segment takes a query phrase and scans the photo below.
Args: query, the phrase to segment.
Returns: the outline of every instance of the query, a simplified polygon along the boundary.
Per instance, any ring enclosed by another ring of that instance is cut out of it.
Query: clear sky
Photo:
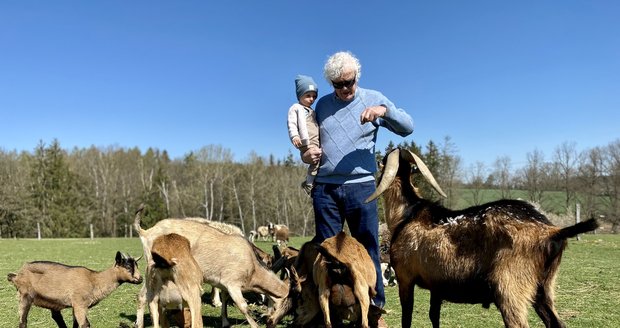
[[[58,139],[63,148],[102,146],[153,148],[167,150],[173,159],[206,145],[219,145],[231,150],[239,162],[247,159],[251,152],[283,159],[290,151],[298,157],[287,136],[286,112],[295,99],[294,82],[295,74],[313,75],[323,96],[331,91],[321,72],[328,56],[339,50],[351,50],[362,63],[361,87],[379,90],[413,117],[416,131],[405,140],[384,129],[379,134],[378,149],[383,150],[388,141],[412,140],[424,146],[430,139],[439,144],[449,135],[467,166],[479,161],[489,165],[499,156],[509,156],[515,166],[525,164],[526,153],[539,150],[550,160],[555,147],[565,142],[576,142],[577,150],[606,145],[620,137],[620,1],[574,0],[475,1],[182,1],[0,1],[0,149],[33,151],[37,144]]]

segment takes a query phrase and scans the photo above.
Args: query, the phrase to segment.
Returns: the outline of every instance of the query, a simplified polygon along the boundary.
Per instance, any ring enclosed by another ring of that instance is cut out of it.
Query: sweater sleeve
[[[287,123],[288,129],[289,137],[291,141],[292,141],[294,137],[299,136],[298,119],[298,112],[296,109],[295,103],[289,108],[288,113]]]
[[[386,128],[391,131],[403,137],[410,135],[413,131],[414,127],[412,117],[402,109],[397,107],[386,97],[381,94],[382,102],[381,100],[381,105],[385,106],[387,109],[385,116],[377,119],[377,123],[381,126]]]

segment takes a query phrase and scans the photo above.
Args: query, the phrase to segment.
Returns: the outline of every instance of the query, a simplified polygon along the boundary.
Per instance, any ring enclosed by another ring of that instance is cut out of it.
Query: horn
[[[436,181],[432,174],[428,168],[422,160],[415,154],[408,149],[404,149],[403,158],[410,162],[414,162],[417,166],[421,173],[424,177],[439,194],[444,197],[448,197],[447,196]]]
[[[365,203],[372,201],[379,197],[391,184],[395,178],[396,174],[398,170],[399,160],[399,149],[397,148],[387,155],[387,161],[382,173],[381,180],[374,193],[365,200]]]

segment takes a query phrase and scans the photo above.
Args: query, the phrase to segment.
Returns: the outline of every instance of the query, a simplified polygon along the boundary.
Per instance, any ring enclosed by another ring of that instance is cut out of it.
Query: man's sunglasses
[[[345,87],[350,88],[355,84],[356,78],[355,76],[354,78],[350,80],[345,80],[340,82],[330,81],[332,82],[332,86],[336,89],[341,89]]]

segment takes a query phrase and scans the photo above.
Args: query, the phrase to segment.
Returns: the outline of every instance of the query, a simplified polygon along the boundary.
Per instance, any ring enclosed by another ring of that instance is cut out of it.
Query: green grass
[[[581,241],[571,240],[564,254],[557,283],[556,296],[556,306],[561,317],[569,327],[620,327],[620,235],[583,235]],[[114,264],[114,257],[117,250],[137,256],[142,252],[139,239],[111,239],[15,240],[0,240],[0,272],[4,275],[18,270],[24,262],[35,260],[51,260],[73,265],[81,265],[97,270],[103,270]],[[131,325],[135,319],[136,299],[140,286],[125,284],[89,311],[88,317],[93,327],[117,327],[121,324]],[[468,305],[445,303],[442,308],[441,321],[443,327],[503,327],[501,317],[494,306],[487,310],[478,305]],[[0,283],[0,327],[18,327],[16,290],[10,283],[3,279],[4,283]],[[428,317],[429,292],[416,288],[413,327],[431,327]],[[388,314],[384,317],[390,327],[399,327],[401,314],[397,287],[387,287],[386,292]],[[29,318],[29,327],[55,327],[49,311],[33,306]],[[202,313],[207,327],[219,326],[219,310],[204,304]],[[241,314],[232,307],[228,312],[233,324],[247,326]],[[530,326],[535,327],[544,327],[534,312],[530,309]],[[257,242],[260,247],[271,252],[271,242]],[[291,242],[292,246],[299,246],[306,240],[295,237]],[[70,324],[71,310],[63,310],[65,321]],[[151,323],[148,313],[144,321]]]

